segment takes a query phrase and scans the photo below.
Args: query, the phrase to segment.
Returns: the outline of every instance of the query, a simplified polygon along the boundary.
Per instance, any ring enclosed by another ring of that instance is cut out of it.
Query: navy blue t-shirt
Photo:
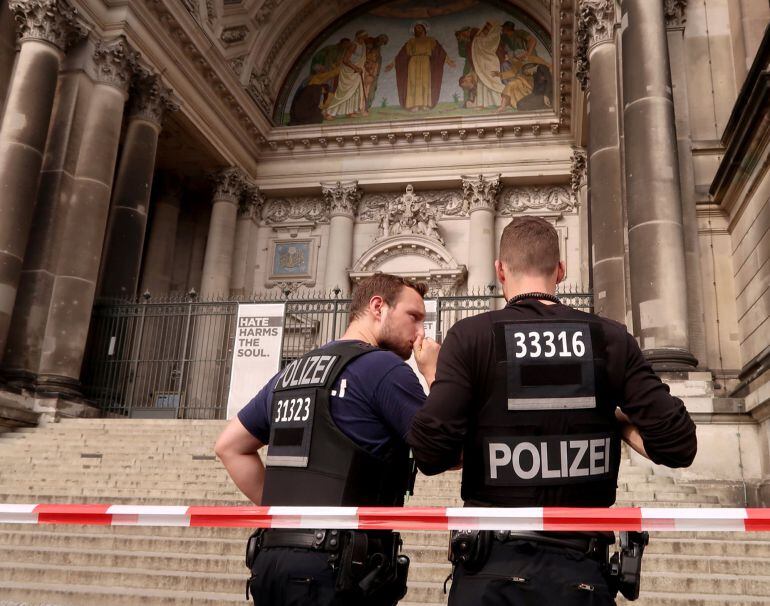
[[[413,370],[394,352],[379,350],[357,357],[345,367],[333,388],[333,394],[330,399],[330,410],[332,418],[339,429],[353,441],[374,456],[384,456],[395,440],[405,441],[413,417],[427,398]],[[282,373],[278,372],[238,414],[239,420],[250,433],[264,444],[269,441],[273,387]]]

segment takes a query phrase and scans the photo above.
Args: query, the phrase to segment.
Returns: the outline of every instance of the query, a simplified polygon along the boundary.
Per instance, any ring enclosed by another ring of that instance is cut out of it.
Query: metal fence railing
[[[307,294],[300,297],[278,300],[274,297],[243,300],[201,301],[194,296],[164,299],[143,298],[138,301],[98,302],[94,307],[82,379],[85,395],[97,404],[106,416],[148,416],[162,418],[221,419],[225,416],[239,303],[285,303],[281,363],[282,367],[308,351],[342,335],[347,327],[350,300],[333,295],[316,297]],[[491,294],[436,297],[436,333],[439,340],[456,321],[505,305],[502,296]],[[592,305],[592,295],[582,292],[560,293],[563,303],[590,312]]]

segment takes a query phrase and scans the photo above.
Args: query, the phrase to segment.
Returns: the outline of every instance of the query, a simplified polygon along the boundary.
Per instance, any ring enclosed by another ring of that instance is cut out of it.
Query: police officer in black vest
[[[416,284],[392,275],[378,274],[364,280],[354,288],[350,310],[351,322],[342,338],[304,355],[275,376],[229,423],[214,448],[236,485],[256,504],[295,506],[402,506],[416,473],[404,440],[414,415],[426,398],[413,370],[403,362],[414,352],[418,367],[429,382],[433,380],[439,345],[423,336],[425,284]],[[251,572],[247,590],[257,605],[354,605],[392,606],[405,594],[409,559],[400,552],[401,542],[398,534],[390,531],[347,531],[309,528],[257,530],[248,541],[247,562]],[[270,444],[264,466],[257,451],[265,444]]]
[[[420,470],[431,476],[462,464],[462,497],[466,506],[485,507],[559,506],[608,507],[615,503],[621,439],[658,464],[674,467],[690,466],[697,450],[695,427],[684,406],[655,375],[624,325],[562,305],[555,295],[556,284],[564,278],[564,265],[559,259],[558,235],[551,224],[538,217],[522,217],[512,220],[502,234],[496,272],[508,302],[505,308],[458,321],[447,333],[439,356],[436,378],[425,406],[416,415],[408,439]],[[618,589],[633,600],[638,594],[639,566],[647,536],[621,533],[621,551],[610,559],[609,548],[615,539],[613,533],[565,533],[498,531],[462,531],[453,533],[450,550],[454,568],[449,605],[612,605]]]

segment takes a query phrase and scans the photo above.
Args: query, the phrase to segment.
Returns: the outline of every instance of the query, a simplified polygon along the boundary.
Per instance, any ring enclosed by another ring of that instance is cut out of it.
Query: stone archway
[[[466,283],[467,271],[465,265],[460,265],[446,248],[435,240],[418,234],[405,234],[385,238],[378,241],[360,256],[350,273],[351,281],[356,282],[375,273],[389,273],[428,283],[430,295],[453,295]]]

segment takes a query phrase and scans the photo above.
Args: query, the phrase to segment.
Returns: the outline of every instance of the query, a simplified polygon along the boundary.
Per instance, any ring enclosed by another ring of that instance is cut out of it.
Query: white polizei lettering
[[[281,386],[285,388],[289,386],[294,372],[296,369],[299,360],[293,360],[287,367],[284,372],[281,379]]]
[[[561,467],[562,473],[562,477],[569,477],[568,470],[569,463],[568,452],[568,446],[567,442],[562,440],[560,443]]]
[[[605,438],[605,457],[604,472],[607,473],[610,471],[610,464],[611,442],[611,438]]]
[[[310,376],[310,372],[315,368],[319,361],[319,356],[314,356],[309,358],[305,365],[300,382],[302,384],[306,384],[311,381]]]
[[[548,446],[547,442],[540,442],[540,450],[542,473],[543,478],[561,478],[561,469],[557,467],[558,468],[553,469],[549,469],[548,462]]]
[[[580,466],[588,449],[589,444],[588,440],[571,440],[569,443],[569,447],[578,449],[578,453],[573,460],[569,470],[568,477],[577,477],[590,475],[588,467],[582,468]]]
[[[534,444],[527,442],[521,442],[515,447],[511,456],[514,471],[521,479],[531,479],[537,476],[540,471],[540,455],[538,450]],[[526,471],[521,467],[520,460],[522,452],[526,450],[531,453],[533,461],[530,470]]]
[[[347,380],[342,378],[340,386],[339,398],[343,398],[345,394],[347,385]]]
[[[489,443],[490,475],[492,479],[497,479],[498,475],[498,468],[507,465],[511,462],[511,450],[506,444],[500,443]]]
[[[590,468],[590,475],[601,475],[604,471],[604,462],[606,455],[604,449],[605,439],[592,439],[590,442],[589,462]]]
[[[304,359],[304,364],[301,369],[299,362],[294,371],[292,379],[289,384],[291,387],[295,387],[300,383],[300,379],[303,371],[306,367],[309,359]]]
[[[322,356],[317,367],[313,377],[314,382],[321,384],[325,383],[330,372],[333,366],[332,362],[336,360],[336,356]]]

